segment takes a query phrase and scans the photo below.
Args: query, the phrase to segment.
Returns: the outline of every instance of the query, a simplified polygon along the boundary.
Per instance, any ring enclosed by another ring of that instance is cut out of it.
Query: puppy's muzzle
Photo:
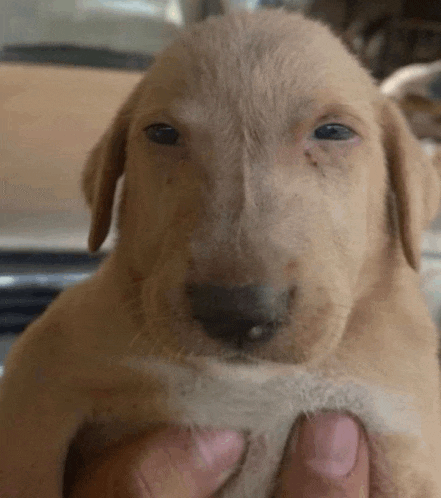
[[[191,284],[187,286],[187,291],[193,311],[193,318],[199,321],[207,335],[235,348],[241,349],[269,341],[281,326],[287,323],[291,292],[287,291],[277,291],[271,287],[251,285],[229,287],[225,287],[207,284]]]

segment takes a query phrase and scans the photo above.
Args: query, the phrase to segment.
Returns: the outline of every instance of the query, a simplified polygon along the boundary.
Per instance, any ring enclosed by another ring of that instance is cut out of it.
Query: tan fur
[[[91,154],[84,176],[84,189],[93,214],[89,244],[96,251],[107,235],[116,182],[122,176],[123,194],[119,212],[119,241],[95,277],[64,293],[17,342],[7,359],[0,397],[0,496],[7,498],[61,498],[64,462],[70,445],[88,461],[119,440],[157,423],[170,422],[192,427],[236,428],[247,434],[247,452],[236,474],[217,495],[223,498],[271,497],[287,438],[300,413],[333,408],[355,414],[365,426],[372,452],[372,498],[441,498],[441,448],[437,336],[419,289],[420,236],[439,206],[440,189],[438,173],[413,136],[397,107],[382,95],[370,77],[325,27],[296,14],[273,11],[233,14],[196,25],[160,54]],[[187,282],[223,285],[263,284],[274,289],[295,289],[289,320],[272,339],[248,352],[232,350],[206,335],[192,315],[184,288]],[[179,147],[161,146],[148,141],[144,129],[155,122],[172,124],[182,134]],[[351,127],[357,134],[348,141],[313,140],[312,134],[318,126],[335,122]]]

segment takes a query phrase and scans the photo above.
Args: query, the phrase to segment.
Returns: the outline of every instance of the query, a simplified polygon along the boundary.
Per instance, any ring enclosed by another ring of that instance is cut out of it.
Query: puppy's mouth
[[[222,357],[222,362],[226,364],[243,365],[253,366],[254,365],[259,365],[262,361],[249,353],[241,352],[236,352],[230,351],[232,352],[226,352]]]
[[[203,328],[207,336],[216,340],[221,340],[225,346],[238,352],[246,354],[254,349],[271,341],[278,331],[284,324],[280,321],[273,321],[265,323],[258,322],[244,318],[239,315],[237,317],[220,320],[194,314],[193,317]]]

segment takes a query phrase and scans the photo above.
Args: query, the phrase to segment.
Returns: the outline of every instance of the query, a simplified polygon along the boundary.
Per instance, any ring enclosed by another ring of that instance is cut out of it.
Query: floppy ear
[[[127,134],[133,109],[137,99],[138,87],[122,107],[113,121],[111,125],[91,152],[87,161],[83,172],[82,183],[83,190],[87,203],[91,209],[92,215],[88,244],[91,252],[98,250],[104,241],[109,231],[111,220],[113,201],[118,178],[123,174],[126,152]]]
[[[418,270],[421,256],[421,239],[422,233],[437,212],[440,199],[440,178],[433,159],[425,153],[417,139],[412,133],[404,117],[398,107],[390,99],[386,99],[382,102],[381,123],[383,131],[383,142],[390,174],[391,182],[396,198],[400,236],[405,256],[409,264],[413,269]]]

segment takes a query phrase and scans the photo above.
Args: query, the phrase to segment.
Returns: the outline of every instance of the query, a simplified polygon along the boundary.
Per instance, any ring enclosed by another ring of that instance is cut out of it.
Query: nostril
[[[206,334],[210,337],[240,348],[266,342],[272,338],[285,320],[288,312],[288,292],[276,293],[272,288],[261,286],[244,286],[228,288],[204,284],[202,285],[190,285],[187,289],[193,312],[193,318],[200,322]]]

